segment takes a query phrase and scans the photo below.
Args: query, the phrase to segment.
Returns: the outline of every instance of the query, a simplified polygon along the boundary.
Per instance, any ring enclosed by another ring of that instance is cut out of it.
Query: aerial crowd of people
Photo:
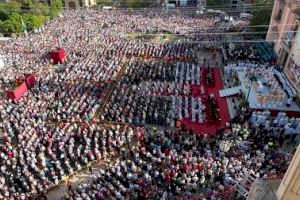
[[[292,154],[281,151],[282,143],[277,142],[276,137],[284,137],[287,128],[271,122],[267,128],[257,121],[255,116],[244,113],[245,117],[239,123],[237,134],[233,136],[232,124],[214,135],[196,134],[182,126],[178,127],[176,121],[191,117],[193,123],[204,123],[206,119],[206,107],[205,100],[191,95],[192,86],[201,84],[201,72],[198,62],[197,52],[203,46],[195,41],[216,41],[221,35],[209,34],[220,31],[217,26],[224,16],[217,14],[202,16],[151,13],[151,17],[147,14],[137,14],[120,11],[89,10],[64,11],[61,16],[44,25],[41,32],[21,35],[4,43],[0,48],[0,54],[4,55],[5,67],[0,70],[0,119],[0,199],[30,199],[57,185],[68,176],[94,161],[110,161],[94,178],[92,183],[84,183],[68,191],[67,199],[108,199],[112,197],[118,199],[156,198],[161,197],[166,199],[178,196],[220,197],[235,184],[250,174],[262,178],[268,178],[283,174],[288,167]],[[4,93],[26,74],[35,74],[36,85],[21,98],[17,100],[7,98]],[[155,29],[158,36],[166,32],[179,35],[179,39],[173,42],[165,41],[150,42],[142,39],[130,40],[125,36],[149,29]],[[63,63],[54,66],[48,55],[50,51],[57,47],[64,48],[67,53]],[[234,16],[231,28],[247,25],[247,21]],[[229,141],[231,145],[229,151],[223,151],[219,148],[221,141]],[[269,131],[276,125],[277,135]],[[196,30],[204,34],[191,36]],[[250,118],[250,126],[246,120]]]

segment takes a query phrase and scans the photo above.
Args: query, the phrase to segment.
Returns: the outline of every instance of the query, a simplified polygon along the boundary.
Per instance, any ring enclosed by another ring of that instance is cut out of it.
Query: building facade
[[[96,5],[96,0],[63,0],[64,4],[66,9],[76,9],[84,7],[90,7]]]
[[[267,35],[266,40],[273,42],[274,46],[274,50],[278,56],[278,63],[283,69],[286,75],[293,86],[297,89],[298,95],[300,95],[300,51],[299,16],[299,0],[275,0],[269,26]]]
[[[249,10],[250,8],[251,10],[251,5],[255,4],[254,3],[254,0],[231,0],[230,2],[232,10],[233,9],[234,9],[244,12]]]
[[[173,4],[177,7],[183,6],[187,6],[188,2],[188,0],[166,0],[165,3],[168,4]]]
[[[276,195],[278,200],[296,200],[300,199],[300,146],[299,144],[297,150],[295,153],[288,169],[277,191]]]

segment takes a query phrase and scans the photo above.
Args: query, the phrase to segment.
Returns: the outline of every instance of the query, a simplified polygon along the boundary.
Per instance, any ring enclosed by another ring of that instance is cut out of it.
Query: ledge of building
[[[277,190],[280,184],[282,179],[278,179],[266,180],[258,179],[252,184],[250,192],[248,194],[247,200],[277,200],[276,193]]]

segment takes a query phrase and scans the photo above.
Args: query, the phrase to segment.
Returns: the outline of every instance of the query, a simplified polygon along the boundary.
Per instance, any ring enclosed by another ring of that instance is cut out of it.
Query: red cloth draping
[[[35,76],[35,74],[32,74],[26,78],[26,81],[28,89],[30,89],[34,86],[36,81]]]
[[[60,49],[56,51],[54,51],[54,50],[50,52],[50,56],[53,61],[55,64],[62,63],[64,58],[66,54],[65,50],[64,49]]]
[[[17,99],[17,100],[23,96],[23,94],[27,92],[28,90],[25,82],[24,82],[14,90],[15,99]]]
[[[6,91],[6,94],[9,99],[15,99],[15,96],[13,91]]]
[[[29,90],[28,89],[25,82],[23,82],[23,83],[12,91],[6,91],[8,98],[12,99],[16,99],[16,100],[20,99],[23,95],[25,93]]]

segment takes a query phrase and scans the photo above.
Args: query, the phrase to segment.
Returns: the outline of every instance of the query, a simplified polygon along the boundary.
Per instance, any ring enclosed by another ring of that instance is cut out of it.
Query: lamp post
[[[20,16],[22,27],[23,25],[24,32],[26,36],[27,34],[27,29],[26,25],[23,20],[22,16]]]
[[[248,102],[251,89],[252,85],[253,82],[255,78],[253,70],[251,74],[251,75],[249,79],[250,79],[250,84],[247,96],[246,101],[247,102]]]

